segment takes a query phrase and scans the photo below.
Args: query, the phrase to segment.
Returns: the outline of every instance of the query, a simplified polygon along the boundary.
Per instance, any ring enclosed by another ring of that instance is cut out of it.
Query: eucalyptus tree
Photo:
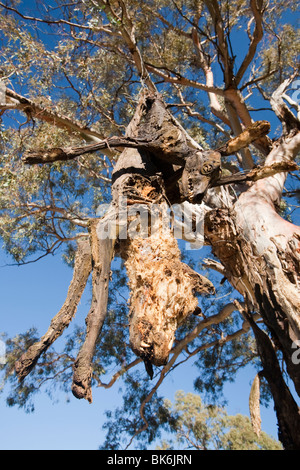
[[[273,398],[279,426],[279,437],[286,449],[300,449],[300,420],[298,407],[285,378],[285,374],[299,395],[299,369],[295,354],[299,339],[299,228],[295,223],[296,212],[289,216],[289,196],[297,196],[298,167],[295,161],[300,147],[297,60],[299,47],[293,22],[296,2],[249,0],[222,1],[92,0],[23,3],[16,0],[0,3],[2,52],[1,59],[1,236],[6,250],[19,265],[60,251],[74,270],[65,302],[40,339],[32,331],[7,342],[6,380],[20,381],[9,401],[23,403],[52,374],[63,387],[70,380],[74,396],[92,401],[92,384],[108,387],[126,373],[129,385],[140,399],[140,412],[134,427],[127,431],[133,437],[153,434],[159,424],[147,410],[165,376],[181,361],[196,356],[203,375],[195,381],[199,390],[219,390],[226,379],[231,378],[238,368],[253,360],[261,367],[254,384],[266,381]],[[91,277],[92,298],[85,331],[77,330],[66,340],[65,352],[57,354],[51,347],[69,324]],[[195,252],[202,269],[196,271],[189,262],[182,262],[181,240],[200,250]],[[142,362],[150,378],[139,391],[130,373]],[[225,305],[213,299],[231,286],[233,300]],[[112,363],[120,367],[108,383],[103,383],[103,375]],[[120,258],[125,265],[129,294],[120,266],[113,264]],[[119,300],[128,293],[129,308]]]

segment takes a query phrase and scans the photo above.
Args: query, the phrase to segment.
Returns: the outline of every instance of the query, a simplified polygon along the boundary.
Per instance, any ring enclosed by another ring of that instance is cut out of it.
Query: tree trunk
[[[300,336],[300,229],[280,217],[276,212],[285,180],[285,174],[281,173],[274,176],[255,182],[248,190],[243,193],[232,207],[217,209],[206,214],[205,235],[213,247],[213,251],[225,268],[225,275],[231,283],[244,297],[251,309],[259,312],[272,337],[272,349],[281,351],[288,373],[294,384],[296,392],[300,395],[300,373],[299,366],[293,363],[293,346]],[[281,429],[281,441],[289,448],[300,449],[300,421],[299,410],[292,397],[285,404],[284,425]],[[266,166],[276,162],[295,158],[300,147],[300,133],[293,132],[273,148],[266,160]],[[283,377],[278,383],[278,374],[272,374],[265,364],[265,375],[269,383],[273,396],[279,424],[283,422],[282,414],[277,411],[282,408]],[[262,353],[261,357],[263,365],[265,360]],[[273,357],[273,367],[277,367]]]

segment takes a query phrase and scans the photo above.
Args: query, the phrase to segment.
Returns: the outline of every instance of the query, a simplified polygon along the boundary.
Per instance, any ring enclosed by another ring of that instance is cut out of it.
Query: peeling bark
[[[38,105],[33,101],[21,95],[10,89],[6,88],[6,94],[7,104],[0,106],[0,109],[15,109],[25,113],[32,118],[36,118],[65,129],[69,132],[75,132],[82,136],[87,141],[98,141],[102,139],[102,136],[94,130],[84,126],[80,123],[54,111],[45,109],[43,106]]]
[[[158,366],[166,364],[175,338],[175,333],[179,325],[190,315],[196,311],[198,303],[195,293],[205,294],[214,293],[214,288],[212,283],[185,264],[181,262],[181,254],[174,236],[171,230],[165,226],[163,219],[167,208],[166,203],[160,206],[161,213],[157,220],[152,232],[145,238],[138,237],[128,240],[124,252],[125,264],[129,280],[130,293],[130,340],[133,351],[145,361]]]

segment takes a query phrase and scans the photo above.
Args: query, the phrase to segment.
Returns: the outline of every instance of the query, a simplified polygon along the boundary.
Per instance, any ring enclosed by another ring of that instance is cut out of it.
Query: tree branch
[[[135,139],[128,137],[113,137],[100,141],[99,142],[80,147],[74,147],[56,148],[32,150],[25,152],[22,159],[25,164],[39,164],[52,163],[56,161],[68,161],[82,155],[112,148],[122,148],[126,147],[133,148],[149,148],[151,141],[140,139]]]
[[[134,434],[126,447],[126,449],[130,446],[134,438],[139,434],[147,429],[149,425],[144,412],[145,406],[152,398],[154,394],[162,383],[164,378],[174,365],[178,357],[188,344],[198,337],[201,331],[205,328],[214,324],[219,324],[231,315],[236,310],[238,310],[234,303],[229,303],[223,307],[223,308],[219,313],[205,319],[198,323],[192,332],[191,332],[173,348],[171,352],[173,356],[163,368],[160,373],[159,379],[149,393],[144,399],[141,404],[139,412],[144,423]],[[231,335],[229,335],[224,339],[202,345],[197,350],[190,354],[190,356],[194,355],[201,350],[203,350],[214,346],[222,341],[224,343],[232,340],[248,331],[250,327],[248,321],[245,321],[241,329],[237,332]],[[257,319],[258,315],[256,315],[253,321]]]
[[[146,62],[145,61],[145,66],[149,72],[153,73],[164,79],[165,82],[172,83],[180,85],[193,87],[204,91],[213,93],[220,96],[224,96],[224,91],[221,89],[214,86],[208,86],[182,76],[178,73],[172,72],[176,77],[172,77],[170,71],[165,72],[164,69]]]
[[[52,163],[56,161],[67,161],[84,154],[91,153],[108,148],[130,148],[145,149],[155,151],[159,150],[161,143],[159,140],[134,138],[130,137],[115,137],[115,136],[96,143],[87,145],[82,147],[74,147],[56,148],[32,150],[25,152],[22,159],[25,164],[39,164]],[[230,155],[245,147],[262,136],[269,132],[270,126],[267,121],[257,121],[238,136],[230,140],[217,150],[224,156]],[[184,159],[184,153],[181,158]]]
[[[252,11],[255,21],[255,27],[250,45],[246,55],[237,73],[235,78],[236,86],[238,86],[248,67],[251,63],[255,55],[257,47],[259,43],[263,37],[262,16],[263,15],[262,8],[258,8],[258,4],[262,5],[261,0],[250,0],[250,7]]]
[[[112,33],[108,28],[104,27],[100,27],[94,26],[92,27],[83,25],[66,20],[62,19],[54,20],[28,16],[23,14],[17,10],[17,9],[10,6],[5,5],[1,2],[0,1],[0,6],[1,6],[7,10],[13,12],[19,16],[23,19],[29,21],[54,25],[67,25],[73,28],[86,29],[90,31],[91,30],[98,32],[102,31],[109,34],[113,34]]]
[[[210,185],[213,187],[222,186],[228,184],[235,184],[243,182],[250,181],[254,182],[268,177],[273,176],[278,173],[294,171],[297,171],[299,168],[295,162],[284,161],[282,162],[275,162],[269,166],[257,167],[251,170],[244,172],[235,173],[231,175],[221,178],[217,180]]]
[[[236,153],[243,148],[247,147],[261,137],[267,134],[270,130],[270,123],[267,121],[257,121],[245,129],[242,133],[226,142],[225,144],[217,149],[220,153],[224,156],[230,155]]]

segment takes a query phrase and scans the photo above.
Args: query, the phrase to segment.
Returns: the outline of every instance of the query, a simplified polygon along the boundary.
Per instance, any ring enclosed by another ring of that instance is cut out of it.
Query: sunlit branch
[[[165,82],[170,83],[186,86],[202,90],[208,92],[214,93],[220,96],[224,96],[224,92],[222,89],[212,86],[208,86],[182,76],[178,73],[172,72],[175,76],[172,76],[170,71],[164,72],[165,68],[160,68],[149,63],[145,61],[145,66],[148,71],[164,79]]]
[[[292,129],[296,129],[300,130],[300,121],[293,113],[289,108],[284,101],[285,96],[285,92],[288,87],[292,82],[297,73],[295,73],[290,77],[282,82],[278,88],[274,91],[271,97],[270,102],[273,110],[282,123],[285,133],[289,133]]]

